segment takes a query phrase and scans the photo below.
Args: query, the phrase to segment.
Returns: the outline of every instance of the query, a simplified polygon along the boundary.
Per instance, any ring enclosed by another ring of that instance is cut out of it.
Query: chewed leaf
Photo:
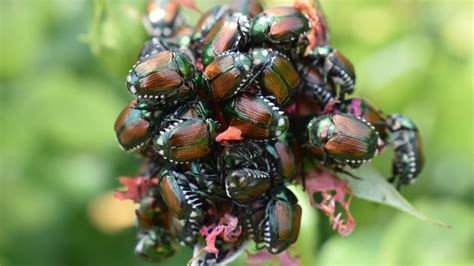
[[[362,179],[363,180],[359,180],[343,175],[340,177],[349,181],[349,186],[352,190],[354,196],[370,201],[379,203],[390,206],[405,212],[421,220],[445,227],[450,227],[450,225],[436,219],[430,218],[425,215],[416,209],[376,170],[369,165],[364,165],[357,169],[350,172]]]

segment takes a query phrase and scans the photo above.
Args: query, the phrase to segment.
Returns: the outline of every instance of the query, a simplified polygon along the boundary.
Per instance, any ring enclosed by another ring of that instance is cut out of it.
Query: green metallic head
[[[330,132],[333,126],[333,122],[330,115],[324,115],[311,119],[307,126],[308,136],[309,143],[314,146],[323,147],[327,141],[330,136]]]

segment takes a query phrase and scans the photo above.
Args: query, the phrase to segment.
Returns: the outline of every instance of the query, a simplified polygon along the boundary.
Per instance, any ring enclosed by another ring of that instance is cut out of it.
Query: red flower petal
[[[351,234],[355,227],[356,223],[350,211],[350,205],[352,197],[352,192],[348,186],[348,181],[339,179],[339,178],[327,172],[315,170],[306,176],[306,188],[310,197],[311,204],[312,206],[320,209],[325,215],[329,217],[333,230],[337,230],[340,235],[345,236]],[[342,219],[342,213],[336,213],[336,204],[338,204],[344,209],[346,220]],[[314,197],[314,193],[321,193],[322,199],[320,203],[315,202]]]
[[[216,141],[219,142],[223,141],[236,140],[242,140],[242,134],[241,130],[235,127],[231,126],[229,126],[226,131],[225,131],[221,133],[216,137]]]

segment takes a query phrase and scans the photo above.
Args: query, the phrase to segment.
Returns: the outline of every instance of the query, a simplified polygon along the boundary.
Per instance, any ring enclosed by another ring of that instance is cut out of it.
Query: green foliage
[[[135,62],[133,55],[143,44],[146,39],[146,34],[142,24],[142,16],[147,1],[136,1],[116,0],[112,1],[108,0],[94,0],[94,14],[88,35],[82,36],[82,40],[89,45],[94,55],[96,55],[105,66],[108,69],[114,72],[122,77]]]
[[[0,179],[0,265],[150,265],[133,256],[135,233],[133,228],[114,234],[104,233],[92,224],[88,214],[88,207],[96,196],[117,187],[117,175],[134,175],[139,161],[117,149],[112,123],[130,97],[125,88],[125,73],[134,62],[145,35],[140,20],[144,8],[143,1],[120,0],[72,1],[46,0],[16,1],[2,1],[0,8],[1,45],[0,70]],[[473,37],[472,4],[468,1],[343,1],[321,0],[331,27],[332,44],[348,56],[355,65],[358,77],[356,94],[365,97],[388,113],[399,112],[410,116],[418,125],[424,141],[428,164],[415,185],[402,189],[401,193],[428,216],[441,219],[453,226],[449,229],[421,222],[403,213],[355,198],[352,210],[357,222],[356,230],[351,236],[343,238],[331,232],[326,217],[319,218],[317,211],[309,208],[305,195],[300,199],[304,208],[302,230],[293,253],[300,254],[304,265],[362,264],[394,265],[473,264],[472,206],[474,191],[473,96]],[[392,151],[388,151],[373,162],[384,177],[389,176]],[[190,257],[190,250],[180,249],[177,255],[162,265],[184,265]],[[195,22],[198,14],[186,10],[186,17]],[[203,10],[215,2],[196,1]],[[242,257],[235,265],[243,265]],[[389,191],[395,199],[399,196]]]
[[[359,169],[352,171],[357,177],[361,178],[361,180],[356,179],[342,174],[341,177],[349,181],[349,185],[354,196],[365,200],[387,205],[405,212],[421,220],[425,221],[445,227],[450,227],[449,225],[441,221],[428,217],[413,207],[395,188],[392,184],[388,183],[386,179],[380,175],[377,171],[368,165],[362,165]]]

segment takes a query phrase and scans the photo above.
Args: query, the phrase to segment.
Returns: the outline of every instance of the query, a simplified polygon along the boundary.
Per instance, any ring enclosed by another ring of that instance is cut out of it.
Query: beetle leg
[[[198,225],[204,218],[205,214],[204,207],[204,203],[201,197],[200,198],[196,192],[191,187],[195,186],[188,181],[187,177],[174,171],[170,171],[170,173],[176,180],[179,187],[184,195],[185,201],[189,208],[188,221],[193,224]]]
[[[199,236],[200,225],[190,222],[188,220],[184,222],[184,225],[182,230],[178,236],[182,244],[192,247],[195,243],[196,244],[198,236]]]
[[[332,94],[328,90],[323,87],[319,85],[314,85],[316,86],[312,86],[313,97],[317,100],[321,101],[325,107],[329,102],[336,100],[335,99]]]
[[[344,170],[342,167],[338,166],[337,165],[335,169],[336,171],[336,172],[344,174],[349,176],[357,180],[362,180],[364,179],[353,174],[348,171]]]
[[[347,68],[352,67],[347,65],[344,61],[338,57],[342,56],[339,51],[339,56],[336,56],[337,51],[333,50],[328,54],[323,56],[323,73],[324,81],[326,84],[329,78],[339,85],[341,89],[339,95],[340,100],[344,100],[345,94],[351,94],[354,90],[355,84],[355,80],[353,77],[354,74],[348,72]]]
[[[392,163],[392,175],[387,181],[391,183],[395,182],[396,178],[397,180],[398,172],[398,168],[397,168],[395,160],[393,160]]]

